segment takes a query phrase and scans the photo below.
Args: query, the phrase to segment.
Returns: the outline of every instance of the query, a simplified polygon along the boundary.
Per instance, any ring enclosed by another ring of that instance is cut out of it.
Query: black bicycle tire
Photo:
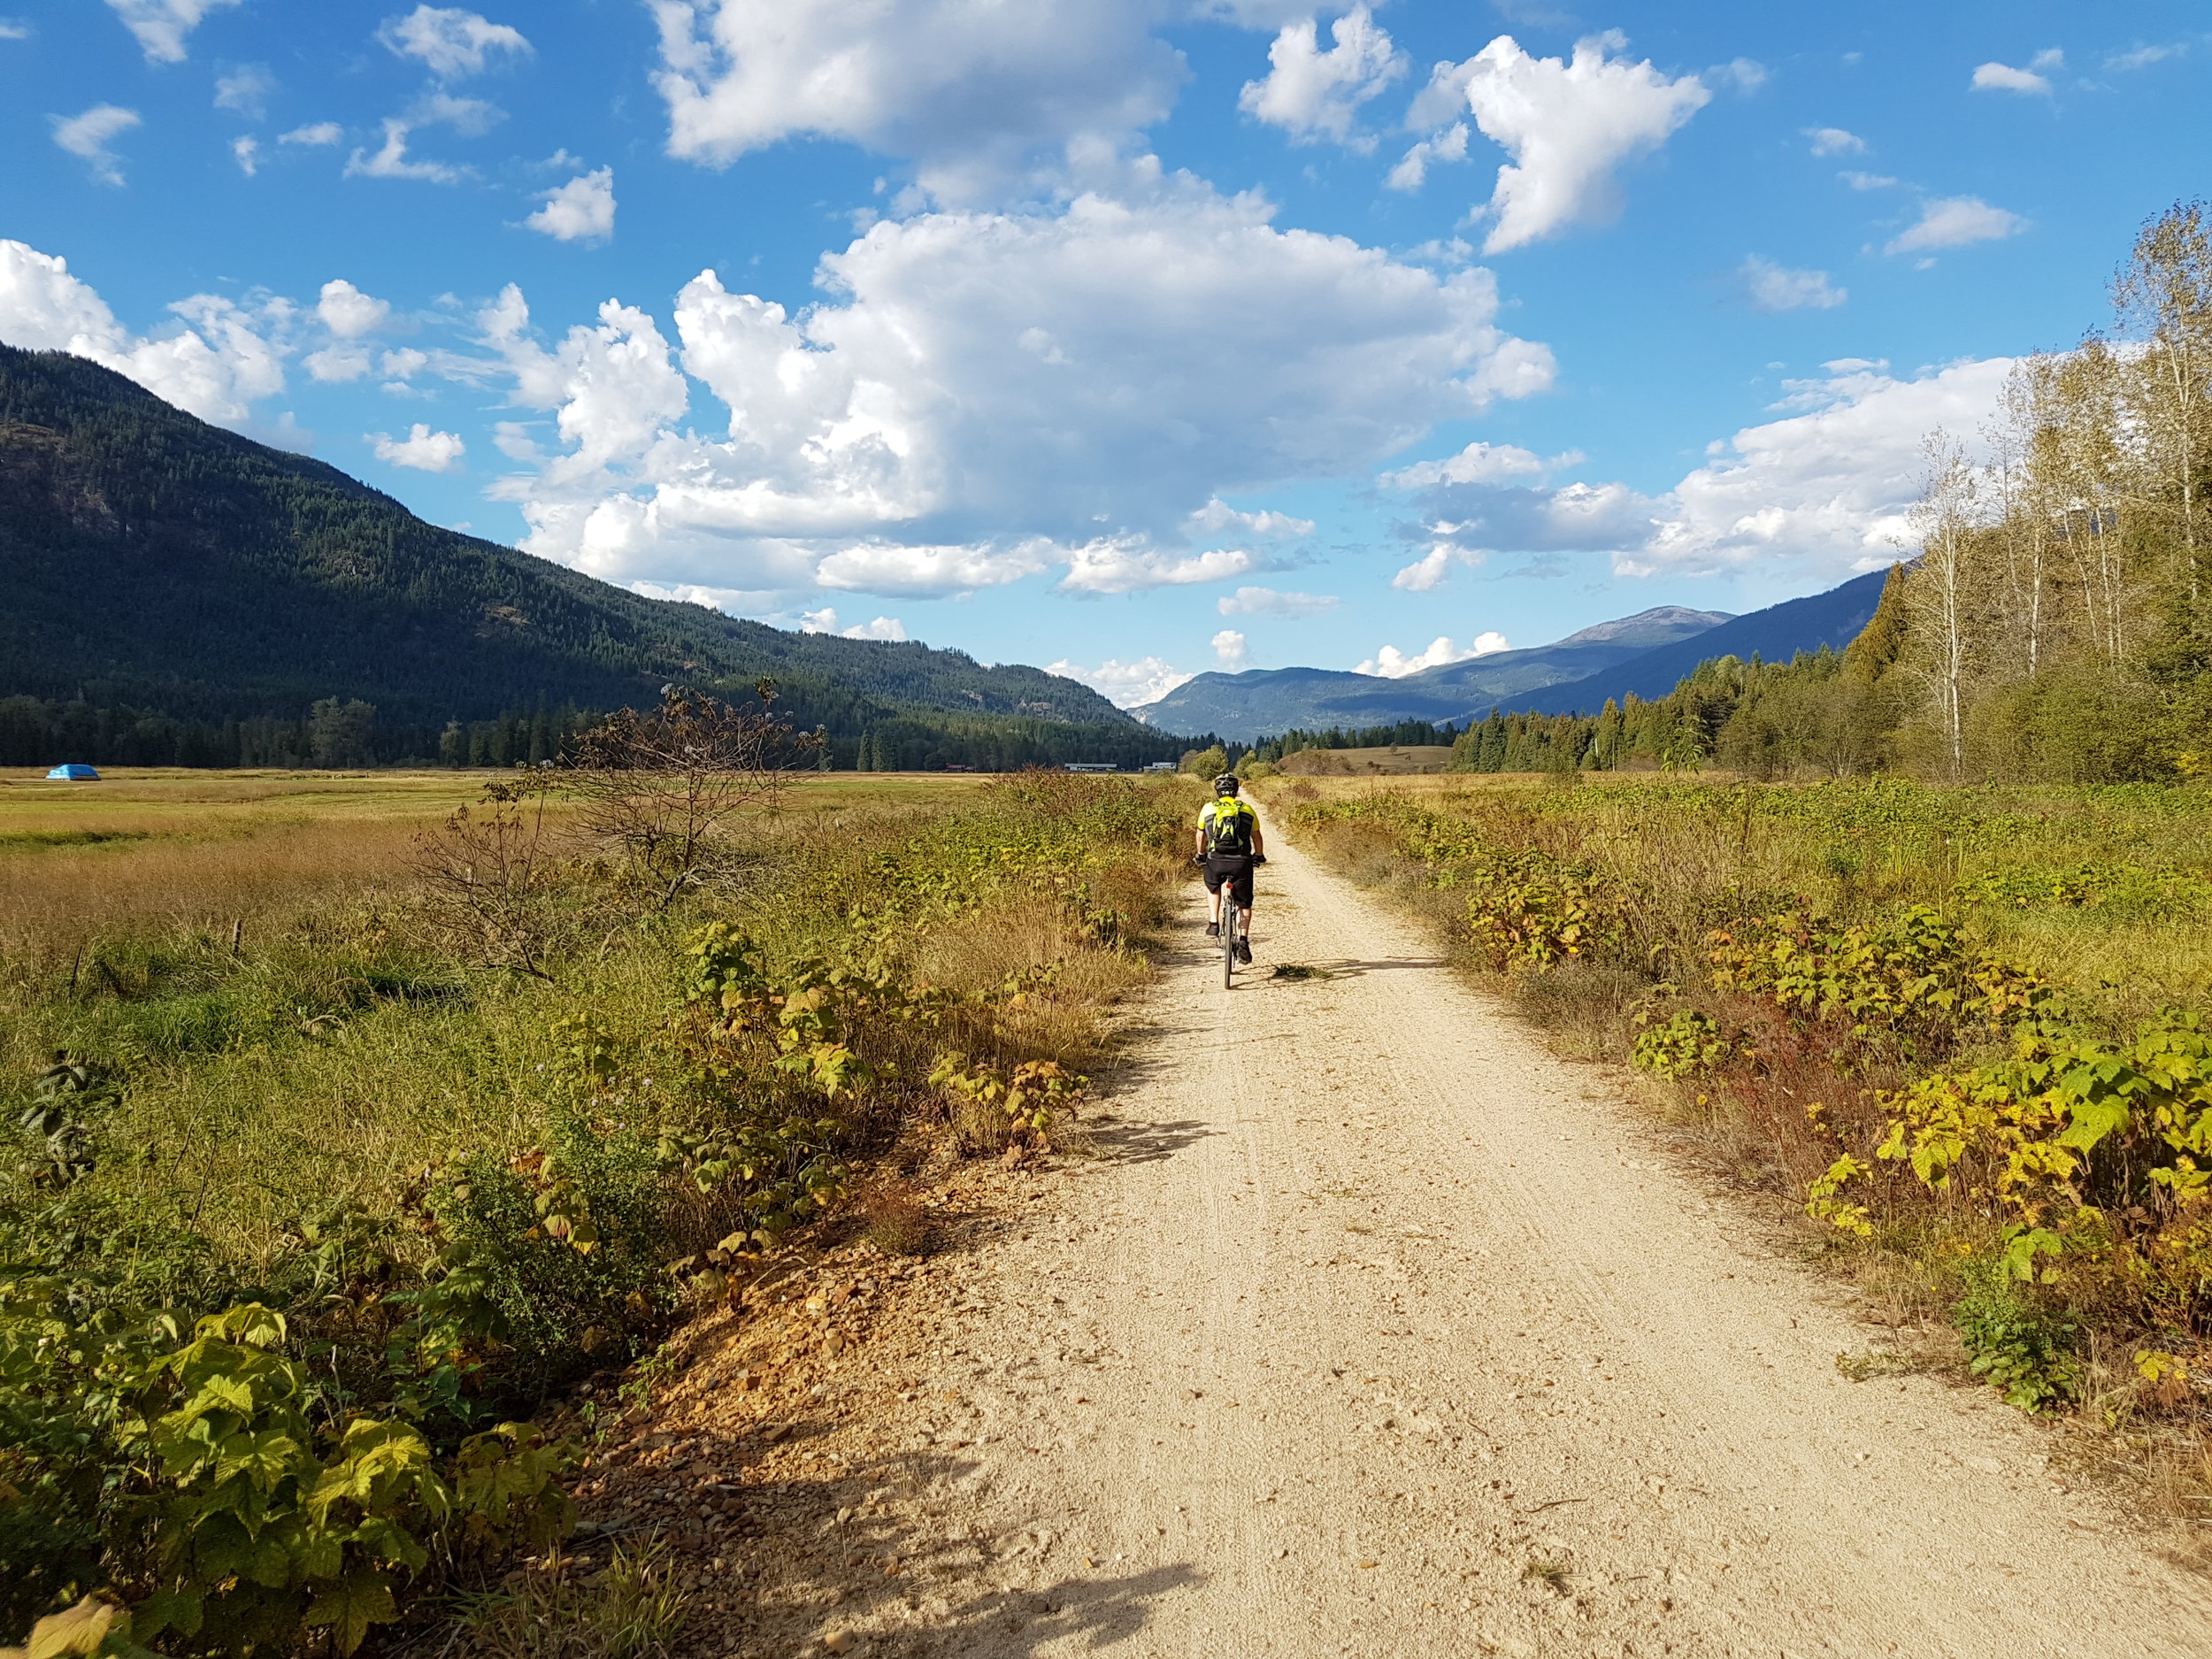
[[[1237,956],[1235,941],[1239,913],[1239,908],[1233,895],[1225,895],[1222,910],[1222,938],[1224,959],[1224,990],[1232,988]]]

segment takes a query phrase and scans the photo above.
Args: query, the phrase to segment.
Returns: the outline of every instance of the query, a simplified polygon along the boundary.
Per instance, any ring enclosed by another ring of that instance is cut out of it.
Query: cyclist
[[[1219,937],[1223,886],[1226,882],[1240,908],[1240,924],[1236,949],[1239,960],[1248,964],[1252,959],[1248,936],[1254,897],[1254,868],[1265,860],[1263,841],[1254,809],[1238,796],[1241,781],[1233,773],[1225,773],[1213,780],[1216,797],[1201,809],[1194,861],[1202,865],[1212,915],[1206,931],[1209,937]]]

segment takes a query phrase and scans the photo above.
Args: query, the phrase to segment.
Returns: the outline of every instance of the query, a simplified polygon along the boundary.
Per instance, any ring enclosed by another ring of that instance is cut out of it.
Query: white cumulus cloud
[[[1852,188],[1863,192],[1892,188],[1901,182],[1896,177],[1855,170],[1847,170],[1839,173],[1839,178]]]
[[[979,545],[922,546],[865,541],[825,557],[814,568],[815,581],[830,588],[925,597],[1006,585],[1048,569],[1046,549],[1033,541],[1006,546]]]
[[[382,433],[367,435],[376,458],[388,464],[426,472],[445,472],[456,469],[465,454],[465,443],[457,434],[434,430],[425,423],[415,423],[405,438],[396,440]]]
[[[1247,636],[1240,632],[1231,629],[1223,629],[1213,635],[1210,642],[1215,653],[1217,667],[1227,672],[1239,672],[1248,665],[1249,654]]]
[[[1755,254],[1747,257],[1739,270],[1752,306],[1764,312],[1779,312],[1801,309],[1829,309],[1846,303],[1849,290],[1832,285],[1825,271],[1786,268]]]
[[[1425,184],[1430,165],[1439,162],[1459,162],[1466,159],[1469,134],[1465,122],[1455,122],[1443,131],[1417,142],[1409,149],[1386,178],[1386,188],[1402,191],[1417,191]]]
[[[1416,464],[1379,476],[1379,481],[1387,488],[1409,489],[1440,484],[1488,483],[1509,478],[1541,475],[1559,465],[1571,465],[1583,457],[1577,453],[1548,463],[1526,449],[1509,444],[1495,445],[1478,440],[1450,457]]]
[[[312,380],[324,383],[345,383],[360,379],[371,371],[374,361],[369,349],[357,344],[336,343],[311,351],[302,359]]]
[[[531,228],[562,241],[603,242],[612,237],[617,206],[611,167],[602,167],[541,194],[542,205],[524,221]]]
[[[1711,574],[1733,569],[1801,580],[1836,581],[1895,558],[1921,485],[1923,434],[1935,427],[1973,433],[1993,414],[2010,359],[1962,362],[1901,379],[1880,363],[1838,359],[1821,378],[1787,382],[1776,417],[1709,446],[1711,458],[1659,495],[1644,495],[1618,482],[1535,488],[1509,480],[1429,486],[1416,496],[1431,544],[1423,559],[1400,573],[1399,587],[1425,592],[1455,564],[1480,562],[1490,554],[1582,551],[1609,555],[1615,572],[1627,576]]]
[[[15,241],[0,241],[0,340],[26,349],[59,349],[87,357],[126,376],[204,419],[234,425],[248,419],[253,403],[282,389],[284,347],[278,338],[288,319],[285,308],[276,303],[257,312],[219,296],[198,294],[170,305],[174,321],[148,336],[137,336],[121,326],[95,290],[69,273],[65,261]]]
[[[338,278],[322,285],[317,307],[317,315],[334,335],[349,341],[384,326],[391,313],[388,303],[367,295],[349,281]]]
[[[1059,586],[1064,591],[1098,595],[1122,594],[1165,587],[1209,583],[1246,573],[1258,566],[1254,556],[1244,549],[1216,549],[1187,556],[1161,550],[1140,536],[1102,539],[1064,550],[1067,570]]]
[[[259,165],[259,141],[251,135],[242,135],[232,141],[231,150],[234,160],[243,173],[250,178],[257,175]]]
[[[1863,139],[1847,130],[1832,127],[1803,128],[1804,135],[1810,140],[1811,153],[1817,157],[1864,154],[1869,147]]]
[[[1265,538],[1294,538],[1310,535],[1316,528],[1315,522],[1271,510],[1248,512],[1232,508],[1217,496],[1187,519],[1187,526],[1194,534],[1216,534],[1233,532],[1241,535]]]
[[[395,53],[423,62],[434,75],[450,81],[481,73],[495,55],[510,58],[530,55],[534,49],[518,29],[460,8],[441,8],[424,4],[405,17],[390,19],[380,29],[378,38]]]
[[[1102,695],[1118,707],[1130,710],[1154,702],[1194,677],[1190,672],[1178,670],[1161,657],[1149,656],[1127,663],[1110,657],[1094,669],[1063,659],[1047,665],[1045,672],[1079,681]]]
[[[1261,615],[1296,619],[1322,614],[1336,610],[1341,602],[1335,596],[1271,589],[1262,586],[1244,586],[1217,601],[1217,610],[1221,616]]]
[[[112,104],[97,104],[73,117],[50,117],[53,141],[59,148],[85,160],[96,180],[119,188],[125,182],[119,158],[109,146],[116,137],[142,124],[137,111]]]
[[[278,142],[283,144],[312,147],[337,145],[342,139],[342,130],[337,123],[326,121],[305,125],[282,134]]]
[[[1159,13],[1185,9],[1086,0],[1020,0],[1019,4],[961,0],[654,0],[663,65],[654,80],[668,108],[670,154],[718,165],[792,136],[836,138],[918,162],[920,183],[941,201],[972,202],[993,196],[1045,165],[1110,159],[1128,137],[1167,114],[1184,70],[1178,53],[1149,32]]]
[[[1695,74],[1671,80],[1651,64],[1613,56],[1626,44],[1617,34],[1578,41],[1570,59],[1531,57],[1510,35],[1501,35],[1463,64],[1438,64],[1409,119],[1442,128],[1446,118],[1463,110],[1512,159],[1500,169],[1487,210],[1492,220],[1484,251],[1501,252],[1554,235],[1574,225],[1603,223],[1617,212],[1621,196],[1616,174],[1629,161],[1660,147],[1710,100],[1711,93]]]
[[[1510,648],[1505,634],[1491,630],[1479,635],[1463,649],[1455,646],[1450,637],[1439,636],[1422,652],[1408,656],[1391,644],[1381,647],[1376,657],[1356,664],[1353,672],[1395,680],[1429,669],[1503,651]]]
[[[1938,426],[1956,433],[1973,433],[1993,414],[2010,359],[1963,362],[1904,380],[1892,376],[1885,365],[1847,359],[1831,365],[1824,379],[1793,383],[1784,406],[1797,411],[1737,433],[1714,460],[1687,474],[1654,509],[1650,533],[1640,545],[1622,548],[1614,564],[1622,573],[1696,573],[1733,567],[1791,568],[1835,580],[1895,558],[1923,470],[1922,437]]]
[[[1221,500],[1296,479],[1353,476],[1445,419],[1549,385],[1549,352],[1497,329],[1494,283],[1481,269],[1441,275],[1340,238],[1274,228],[1265,204],[1179,180],[1138,202],[1083,196],[1056,214],[939,213],[879,224],[820,267],[828,298],[798,315],[701,273],[678,296],[673,317],[681,368],[651,319],[619,306],[551,351],[535,342],[518,292],[487,313],[485,335],[518,404],[555,411],[570,452],[510,487],[531,526],[529,549],[611,579],[761,588],[810,559],[826,585],[898,594],[964,591],[1061,566],[1066,591],[1092,595],[1219,580],[1265,567],[1265,542],[1311,534],[1311,523],[1273,511],[1240,512]],[[729,410],[726,426],[695,419],[680,433],[687,373]]]
[[[240,0],[107,0],[108,5],[135,38],[148,61],[173,63],[185,60],[187,37],[212,12],[238,4]]]
[[[835,634],[845,638],[904,642],[910,637],[902,620],[894,618],[879,616],[866,623],[841,627],[839,616],[834,608],[826,607],[819,610],[802,613],[801,632]]]
[[[1326,138],[1363,151],[1373,149],[1374,138],[1353,132],[1360,107],[1404,74],[1408,62],[1363,4],[1332,23],[1330,49],[1320,49],[1317,22],[1310,17],[1284,26],[1270,50],[1271,73],[1263,80],[1244,85],[1239,108],[1263,122],[1283,128],[1300,142]]]
[[[2018,215],[1990,204],[1975,196],[1933,199],[1924,204],[1919,219],[1884,246],[1886,253],[1926,252],[2008,238],[2026,228],[2027,221]]]
[[[2028,68],[2015,67],[1995,61],[1983,63],[1973,71],[1970,84],[1974,90],[2000,90],[2029,95],[2049,96],[2052,83],[2039,71],[2062,65],[2062,53],[2054,49],[2038,54]]]

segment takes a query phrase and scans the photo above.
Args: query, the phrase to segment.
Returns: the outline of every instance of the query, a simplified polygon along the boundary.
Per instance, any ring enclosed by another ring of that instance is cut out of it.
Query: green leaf
[[[303,1622],[310,1626],[329,1626],[334,1645],[342,1655],[350,1655],[359,1648],[372,1624],[394,1620],[396,1617],[391,1582],[385,1574],[370,1569],[358,1569],[319,1592],[305,1614]]]
[[[403,1527],[388,1517],[373,1516],[365,1518],[354,1529],[354,1541],[387,1562],[417,1571],[427,1563],[428,1554],[420,1543]]]
[[[265,1534],[255,1540],[242,1555],[238,1571],[241,1577],[272,1589],[285,1589],[294,1579],[294,1559],[282,1539]]]
[[[203,1594],[193,1589],[159,1589],[149,1596],[132,1611],[132,1629],[135,1639],[147,1641],[171,1628],[188,1637],[196,1634],[201,1627],[204,1609]]]
[[[242,1523],[226,1512],[206,1516],[191,1532],[192,1558],[202,1578],[217,1582],[242,1571],[254,1541]]]
[[[2092,1097],[2078,1097],[2070,1109],[2069,1126],[2055,1139],[2058,1145],[2083,1151],[2090,1150],[2108,1135],[2129,1127],[2132,1117],[2125,1097],[2116,1094]]]
[[[278,1484],[301,1463],[304,1453],[297,1440],[280,1431],[271,1430],[234,1434],[219,1446],[214,1478],[219,1482],[242,1473],[264,1493],[273,1492]]]

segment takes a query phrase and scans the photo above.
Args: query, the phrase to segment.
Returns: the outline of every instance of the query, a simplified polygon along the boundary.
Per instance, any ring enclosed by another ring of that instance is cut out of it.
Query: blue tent
[[[66,763],[52,768],[46,775],[48,780],[99,780],[100,774],[92,766],[79,763]]]

